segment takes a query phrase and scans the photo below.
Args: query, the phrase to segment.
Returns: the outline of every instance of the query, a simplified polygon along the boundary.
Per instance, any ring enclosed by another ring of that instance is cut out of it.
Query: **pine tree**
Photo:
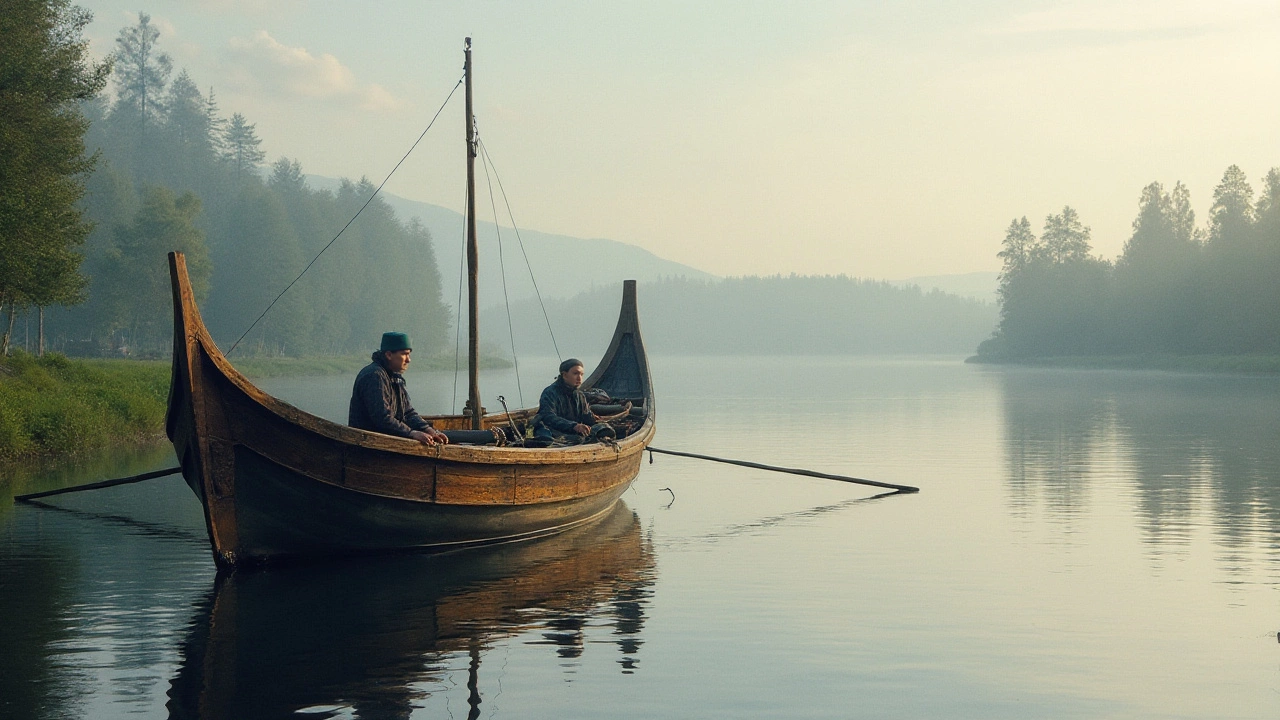
[[[1200,243],[1203,239],[1201,232],[1195,226],[1195,213],[1191,206],[1190,193],[1187,187],[1179,180],[1170,194],[1170,203],[1171,225],[1175,236],[1180,243],[1188,246]]]
[[[224,156],[231,165],[238,180],[246,173],[254,173],[265,159],[265,152],[260,149],[261,141],[256,134],[256,125],[248,122],[242,114],[234,113],[227,125],[224,135]]]
[[[296,160],[292,160],[282,157],[272,164],[272,173],[269,179],[269,184],[273,189],[277,189],[283,192],[299,192],[305,189],[305,180],[300,162]]]
[[[1263,185],[1255,209],[1255,220],[1260,240],[1262,245],[1280,246],[1280,168],[1272,168],[1264,178]]]
[[[1139,266],[1153,262],[1158,258],[1167,255],[1177,240],[1177,234],[1174,227],[1172,196],[1165,192],[1160,182],[1153,182],[1143,189],[1139,202],[1139,214],[1133,223],[1133,233],[1126,243],[1119,262],[1122,267]]]
[[[1006,235],[1002,245],[1002,249],[997,255],[1003,260],[1004,266],[1001,276],[1002,280],[1012,278],[1029,263],[1037,247],[1037,239],[1031,230],[1028,219],[1024,216],[1020,219],[1014,219],[1006,231]]]
[[[1088,259],[1091,249],[1089,227],[1083,226],[1076,211],[1069,206],[1065,206],[1061,214],[1047,216],[1042,233],[1040,248],[1054,263],[1064,263]]]
[[[188,154],[206,154],[210,149],[210,119],[207,112],[208,103],[185,69],[170,84],[165,104],[166,108],[165,124],[179,149]]]
[[[1209,227],[1209,241],[1211,245],[1222,247],[1237,246],[1244,243],[1253,222],[1254,211],[1252,203],[1253,191],[1243,171],[1237,165],[1232,165],[1225,172],[1222,180],[1214,191],[1214,202],[1210,210]]]
[[[160,52],[155,48],[161,32],[150,23],[150,15],[140,12],[138,25],[122,28],[116,39],[115,63],[117,95],[116,112],[127,108],[142,127],[159,120],[162,94],[172,71],[172,58],[166,53]]]

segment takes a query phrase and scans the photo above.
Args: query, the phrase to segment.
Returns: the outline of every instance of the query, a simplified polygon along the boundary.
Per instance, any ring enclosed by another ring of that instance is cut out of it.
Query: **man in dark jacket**
[[[540,397],[539,409],[533,420],[534,436],[545,441],[568,440],[573,443],[581,442],[591,432],[591,425],[598,421],[580,387],[584,379],[583,364],[578,360],[572,358],[561,363],[559,377],[543,391]]]
[[[360,371],[354,383],[349,409],[349,425],[356,428],[417,440],[425,445],[448,444],[448,438],[420,416],[411,405],[402,373],[410,363],[411,344],[407,334],[396,332],[383,333],[380,349],[372,354],[372,362]]]

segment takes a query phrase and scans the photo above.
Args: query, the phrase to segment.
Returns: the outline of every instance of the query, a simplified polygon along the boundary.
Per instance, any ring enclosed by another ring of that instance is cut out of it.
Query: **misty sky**
[[[161,46],[207,90],[212,84],[224,114],[240,111],[256,124],[269,158],[296,157],[308,173],[381,179],[414,140],[461,75],[463,37],[474,37],[477,121],[522,227],[578,236],[618,239],[717,274],[836,273],[885,278],[998,269],[996,253],[1010,218],[1027,214],[1037,231],[1045,216],[1070,203],[1093,229],[1095,250],[1113,258],[1129,234],[1141,187],[1153,180],[1188,183],[1201,222],[1224,168],[1239,163],[1255,186],[1280,155],[1280,2],[1205,1],[779,2],[338,2],[203,0],[83,0],[96,17],[89,31],[96,53],[110,52],[117,31],[147,10],[162,31]],[[460,209],[463,199],[462,92],[386,189],[402,196]]]

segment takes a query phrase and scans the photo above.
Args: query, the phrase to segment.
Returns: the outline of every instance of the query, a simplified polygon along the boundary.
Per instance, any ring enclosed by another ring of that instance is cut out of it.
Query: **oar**
[[[180,473],[182,467],[174,467],[165,469],[153,471],[132,476],[102,481],[52,490],[15,496],[14,503],[22,502],[50,496],[83,491],[100,489],[133,483]]]
[[[658,453],[711,461],[776,472],[780,472],[878,487],[892,489],[902,493],[916,493],[920,491],[917,487],[887,483],[840,475],[823,473],[804,469],[779,467],[739,460],[728,459],[705,455],[660,449],[650,446],[646,448],[650,453]]]

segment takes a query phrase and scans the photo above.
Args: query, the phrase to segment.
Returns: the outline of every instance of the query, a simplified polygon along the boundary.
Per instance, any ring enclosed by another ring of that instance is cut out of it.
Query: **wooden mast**
[[[478,311],[478,251],[476,225],[474,164],[476,156],[476,141],[473,111],[471,40],[468,36],[465,41],[464,75],[466,82],[465,95],[467,166],[467,237],[466,246],[468,270],[468,297],[469,337],[468,360],[469,390],[467,410],[471,417],[472,429],[482,429],[482,410],[478,382],[479,342]]]

